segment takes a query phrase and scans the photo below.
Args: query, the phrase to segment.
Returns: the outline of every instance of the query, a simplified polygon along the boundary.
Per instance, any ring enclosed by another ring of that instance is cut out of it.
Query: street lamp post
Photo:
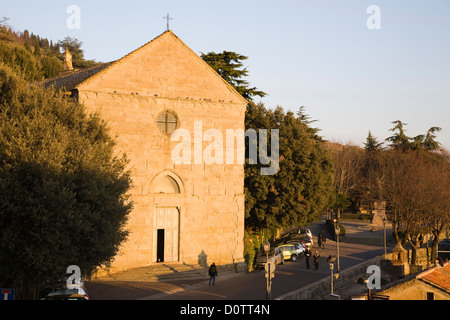
[[[335,230],[337,241],[337,270],[338,274],[340,272],[339,255],[339,241],[340,231],[339,224],[337,220],[338,219],[334,219],[335,225]]]
[[[333,281],[334,283],[333,278],[333,272],[334,264],[332,263],[330,263],[331,279],[331,296],[334,292],[333,291]]]
[[[263,245],[266,255],[266,265],[269,265],[269,272],[266,272],[266,276],[267,280],[266,285],[266,300],[270,300],[271,299],[270,280],[270,270],[269,259],[268,255],[270,250],[270,244],[268,241],[263,244]]]
[[[383,217],[382,222],[383,220],[384,232],[384,252],[385,256],[387,254],[386,241],[386,217]]]
[[[331,255],[327,258],[327,262],[329,263],[330,269],[330,279],[331,283],[330,298],[333,296],[334,292],[334,288],[333,283],[334,281],[333,276],[334,262],[336,261],[336,257]]]

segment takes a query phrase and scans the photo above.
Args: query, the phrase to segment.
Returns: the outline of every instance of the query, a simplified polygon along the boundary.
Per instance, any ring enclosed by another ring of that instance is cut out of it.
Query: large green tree
[[[273,111],[265,108],[263,104],[257,104],[250,103],[247,109],[246,128],[258,131],[262,129],[279,130],[279,171],[273,175],[261,175],[260,168],[266,166],[261,163],[255,164],[249,164],[247,153],[247,162],[245,167],[246,221],[248,227],[274,229],[306,225],[320,218],[320,214],[330,203],[333,192],[333,165],[331,156],[325,147],[324,142],[301,118],[305,115],[300,112],[297,116],[290,112],[285,112],[280,106]],[[274,143],[270,139],[269,143]]]
[[[245,187],[246,227],[251,228],[275,230],[281,228],[305,225],[319,219],[320,213],[330,202],[333,191],[333,171],[332,160],[324,145],[324,141],[317,135],[319,129],[309,126],[312,122],[302,106],[296,114],[289,112],[285,112],[280,106],[273,110],[268,109],[261,103],[255,104],[252,99],[256,96],[264,97],[266,93],[251,86],[245,78],[248,74],[248,70],[242,66],[247,57],[231,51],[224,51],[218,54],[213,52],[200,55],[214,70],[248,100],[245,122],[246,131],[254,130],[258,136],[257,141],[246,141]],[[260,154],[261,143],[258,139],[264,130],[267,130],[267,150],[270,154],[274,140],[270,130],[277,130],[279,139],[278,144],[278,158],[279,169],[272,174],[261,174],[261,170],[275,164],[265,164],[261,159]],[[256,146],[259,158],[255,159],[255,154],[250,155],[252,148]]]
[[[96,114],[88,115],[82,106],[53,91],[32,86],[6,66],[0,63],[0,262],[0,286],[15,287],[19,298],[34,298],[42,284],[64,277],[68,265],[78,265],[83,275],[87,275],[95,268],[110,261],[117,254],[120,245],[127,235],[125,224],[132,205],[127,196],[131,181],[124,156],[116,155],[114,151],[115,144],[109,133],[107,124]]]
[[[382,148],[382,142],[378,142],[377,138],[372,135],[371,131],[369,131],[368,135],[364,144],[365,151],[372,152],[380,151]]]
[[[250,87],[248,81],[243,79],[248,76],[248,70],[242,66],[244,66],[243,61],[247,60],[249,57],[230,51],[224,51],[221,53],[210,52],[206,54],[201,53],[201,58],[211,66],[220,76],[234,87],[243,97],[249,101],[252,101],[255,96],[265,97],[266,93],[254,87]]]
[[[441,147],[440,143],[436,141],[436,133],[442,130],[440,129],[442,128],[434,126],[429,129],[425,134],[421,134],[414,137],[408,137],[405,133],[405,127],[407,124],[399,120],[391,122],[396,125],[389,131],[397,132],[385,140],[391,142],[390,147],[393,149],[398,150],[404,152],[412,150],[438,151]]]
[[[40,60],[29,51],[25,47],[12,42],[0,41],[0,62],[5,64],[12,68],[17,72],[22,73],[26,79],[26,80],[31,81],[42,80],[42,74]]]

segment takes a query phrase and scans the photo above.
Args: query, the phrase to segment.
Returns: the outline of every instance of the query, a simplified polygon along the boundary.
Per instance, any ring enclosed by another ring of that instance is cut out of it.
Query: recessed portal
[[[154,262],[169,262],[178,261],[179,257],[179,211],[177,207],[156,207],[155,209],[154,235],[153,256]]]

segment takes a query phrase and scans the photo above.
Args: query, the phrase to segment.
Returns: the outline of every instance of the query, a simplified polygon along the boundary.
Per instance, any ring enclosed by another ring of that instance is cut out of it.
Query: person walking
[[[325,249],[325,245],[326,239],[325,231],[323,231],[321,235],[322,238],[321,241],[323,248],[324,249]]]
[[[315,269],[316,271],[319,267],[319,261],[320,255],[318,251],[316,249],[314,256],[314,261]]]
[[[214,286],[215,284],[215,278],[217,275],[217,268],[214,262],[213,262],[210,267],[209,270],[209,274],[210,278],[209,281],[209,285],[211,284],[211,280]]]
[[[322,233],[319,233],[318,236],[318,247],[321,248],[322,246]]]
[[[309,261],[311,254],[309,247],[306,247],[305,254],[304,253],[305,257],[306,265],[307,269],[310,269],[310,265]]]

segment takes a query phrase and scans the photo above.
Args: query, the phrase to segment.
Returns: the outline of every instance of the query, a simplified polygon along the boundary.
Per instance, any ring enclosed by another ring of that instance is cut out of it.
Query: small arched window
[[[155,187],[155,192],[158,193],[180,193],[180,189],[178,183],[171,177],[167,175],[159,179],[157,184]]]
[[[179,124],[178,118],[174,112],[168,111],[162,111],[158,116],[157,121],[157,125],[160,131],[165,134],[169,135],[175,130],[176,130]]]

